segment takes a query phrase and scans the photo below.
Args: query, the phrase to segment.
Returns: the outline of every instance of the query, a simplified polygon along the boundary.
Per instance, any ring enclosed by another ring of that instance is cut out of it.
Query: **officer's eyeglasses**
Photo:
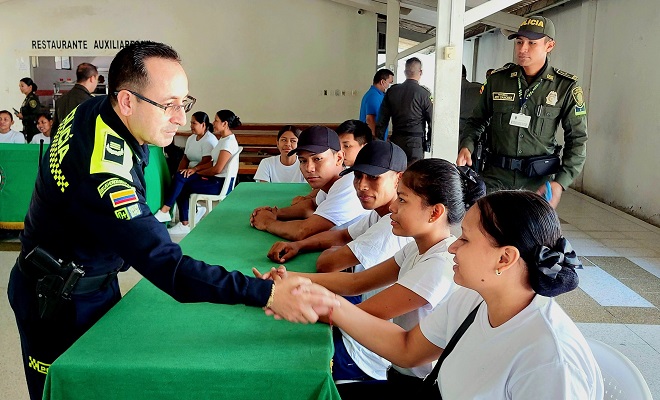
[[[195,98],[191,96],[186,96],[181,105],[176,105],[172,104],[164,105],[156,102],[134,91],[127,89],[121,89],[127,91],[135,96],[139,99],[164,110],[165,114],[169,115],[173,115],[177,113],[182,110],[186,113],[190,111],[193,107],[196,102]],[[116,96],[118,95],[119,91],[112,93]]]

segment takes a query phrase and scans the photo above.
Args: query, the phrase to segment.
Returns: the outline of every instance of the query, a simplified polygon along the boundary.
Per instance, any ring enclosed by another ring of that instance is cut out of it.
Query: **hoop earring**
[[[496,269],[496,276],[501,276],[502,274],[502,272],[498,269]]]

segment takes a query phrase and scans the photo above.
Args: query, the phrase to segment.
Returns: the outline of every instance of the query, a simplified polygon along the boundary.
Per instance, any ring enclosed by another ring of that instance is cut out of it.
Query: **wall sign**
[[[138,41],[136,40],[92,40],[94,41],[86,40],[31,40],[31,48],[34,50],[49,50],[53,49],[60,50],[72,50],[103,49],[120,50]]]

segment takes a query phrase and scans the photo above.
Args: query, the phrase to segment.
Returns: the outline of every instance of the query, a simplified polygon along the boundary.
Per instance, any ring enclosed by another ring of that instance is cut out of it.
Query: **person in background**
[[[298,139],[301,131],[293,125],[286,125],[279,130],[277,137],[277,147],[280,152],[280,155],[266,158],[261,160],[253,179],[258,182],[285,183],[302,183],[306,182],[300,170],[300,165],[296,155],[289,155],[289,152],[293,150],[297,147]]]
[[[287,320],[297,322],[315,322],[324,307],[339,307],[333,295],[325,289],[304,279],[290,282],[270,282],[245,276],[217,265],[213,266],[185,255],[178,244],[172,242],[165,227],[153,217],[145,198],[144,167],[149,159],[148,143],[162,147],[172,142],[178,127],[186,124],[186,113],[195,105],[195,99],[188,95],[188,80],[177,52],[165,44],[148,41],[138,41],[120,50],[111,63],[108,78],[110,94],[91,99],[82,104],[62,122],[59,134],[54,137],[42,164],[21,235],[21,251],[10,274],[7,293],[17,324],[23,356],[23,363],[31,400],[42,399],[47,368],[121,299],[117,274],[131,267],[157,287],[177,301],[240,304],[270,309]],[[84,274],[46,262],[48,257],[68,267],[72,261]],[[67,296],[52,295],[66,289],[63,282],[75,282]]]
[[[412,241],[388,259],[364,271],[350,274],[340,272],[309,274],[286,272],[284,265],[271,271],[267,278],[278,275],[285,280],[289,275],[306,277],[339,295],[354,295],[391,285],[355,306],[374,318],[385,320],[393,319],[394,323],[404,329],[410,329],[433,310],[436,305],[450,294],[454,288],[452,262],[448,249],[456,238],[450,234],[450,226],[460,223],[468,207],[485,194],[485,187],[475,174],[467,175],[450,162],[439,159],[425,159],[413,163],[404,173],[398,185],[398,199],[390,206],[392,233],[398,236],[413,237]],[[384,380],[389,362],[368,351],[353,340],[337,340],[351,336],[350,332],[335,330],[335,354],[333,365],[333,377],[337,380]],[[432,370],[430,361],[412,368],[393,366],[390,372],[412,377],[423,378]],[[369,335],[379,336],[378,330],[370,329]],[[341,397],[345,398],[341,383],[338,387]],[[351,354],[360,355],[355,360]]]
[[[487,80],[490,76],[495,70],[494,68],[491,68],[487,70],[485,76]]]
[[[471,82],[467,80],[467,71],[464,64],[462,67],[461,93],[460,110],[459,133],[459,138],[461,138],[463,130],[467,121],[472,114],[473,109],[477,104],[481,95],[480,89],[482,84],[477,82]]]
[[[373,78],[373,84],[365,94],[361,101],[359,120],[367,124],[371,131],[373,137],[376,138],[376,125],[381,104],[383,100],[385,93],[394,80],[394,73],[388,69],[380,69],[375,74]],[[385,141],[387,136],[387,130],[385,133]]]
[[[182,190],[188,182],[199,177],[192,178],[196,172],[195,167],[200,164],[205,164],[212,160],[211,154],[213,149],[217,144],[218,140],[212,132],[213,128],[206,112],[198,111],[191,116],[191,130],[192,134],[187,139],[183,156],[173,177],[171,192],[166,198],[164,204],[155,214],[156,219],[161,222],[168,222],[172,220],[169,212],[175,201],[178,203],[183,203],[185,199],[179,199],[182,195]],[[180,220],[188,222],[188,207],[184,209],[180,207],[179,210]],[[203,211],[199,213],[203,215]]]
[[[339,176],[343,170],[344,155],[336,132],[324,126],[313,126],[302,131],[300,135],[297,148],[291,151],[290,155],[297,154],[303,175],[312,188],[318,190],[316,197],[304,199],[289,207],[281,208],[265,206],[256,208],[250,218],[250,224],[256,229],[268,232],[288,240],[300,240],[320,232],[332,229],[338,229],[348,226],[359,219],[367,211],[362,208],[353,186],[353,173]]]
[[[40,133],[34,136],[30,144],[40,144],[41,140],[43,140],[45,144],[50,144],[51,140],[53,121],[50,113],[40,113],[37,118],[37,127]]]
[[[485,127],[490,123],[490,133],[484,148],[488,149],[485,166],[481,173],[489,191],[522,188],[535,191],[548,199],[553,207],[557,207],[564,191],[572,184],[583,168],[586,160],[587,126],[587,109],[583,89],[579,86],[577,76],[551,66],[548,57],[555,46],[555,26],[551,20],[542,16],[532,16],[524,20],[517,31],[507,37],[513,41],[517,64],[507,64],[493,73],[482,88],[483,93],[477,106],[465,126],[456,161],[457,165],[472,165],[472,156],[482,138]],[[564,146],[559,146],[556,138],[558,126],[562,126]]]
[[[98,83],[98,72],[97,67],[89,63],[82,63],[77,66],[76,73],[76,83],[70,91],[63,95],[55,102],[54,125],[55,135],[57,131],[60,121],[64,120],[68,114],[76,108],[80,104],[93,97],[91,93],[94,93]]]
[[[578,287],[578,276],[575,269],[581,267],[577,256],[561,232],[559,218],[547,201],[531,191],[502,190],[480,199],[467,213],[462,225],[462,235],[448,248],[453,257],[454,280],[460,287],[415,326],[404,328],[370,315],[339,298],[342,306],[332,312],[332,321],[368,348],[396,364],[410,367],[436,361],[464,322],[468,326],[453,348],[440,365],[436,388],[445,399],[570,399],[601,400],[604,395],[603,378],[589,346],[579,329],[553,298]],[[351,384],[351,396],[342,395],[342,399],[364,399],[366,393],[373,398],[397,398],[414,390],[415,382],[399,380],[380,385]]]
[[[11,127],[14,123],[12,114],[7,110],[0,110],[0,143],[15,143],[19,144],[26,143],[24,135],[22,133],[12,130]]]
[[[348,167],[352,167],[358,153],[366,144],[370,143],[373,139],[371,131],[365,122],[357,120],[348,120],[340,124],[337,130],[339,137],[342,151],[344,152],[344,166]]]
[[[39,100],[39,97],[36,93],[37,89],[37,85],[30,77],[24,77],[19,82],[19,90],[26,96],[20,108],[20,112],[16,114],[19,119],[22,120],[23,128],[23,134],[25,137],[26,142],[30,142],[33,136],[39,133],[36,124],[37,115],[42,112],[42,107]]]
[[[240,118],[230,110],[221,110],[216,113],[213,125],[213,134],[221,136],[211,153],[211,159],[186,170],[187,180],[176,181],[172,189],[172,193],[165,205],[159,210],[167,215],[175,200],[179,208],[180,221],[173,227],[168,229],[169,234],[184,235],[190,232],[188,210],[191,193],[212,194],[219,194],[226,178],[224,177],[230,158],[239,151],[239,146],[235,136],[231,130],[241,125]]]
[[[419,84],[422,74],[422,63],[418,58],[413,57],[405,61],[405,72],[406,80],[400,84],[392,85],[386,93],[381,105],[377,122],[376,137],[380,139],[385,139],[384,135],[391,117],[392,123],[392,132],[388,139],[398,145],[405,151],[410,164],[424,157],[424,151],[430,151],[432,104],[430,91]]]

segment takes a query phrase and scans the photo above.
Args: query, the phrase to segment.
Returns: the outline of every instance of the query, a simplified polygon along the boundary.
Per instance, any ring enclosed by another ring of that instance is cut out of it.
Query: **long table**
[[[143,279],[107,314],[51,366],[48,374],[44,399],[257,399],[340,399],[329,370],[333,351],[331,331],[325,324],[305,325],[279,321],[265,315],[261,308],[202,303],[181,305]],[[185,253],[210,263],[217,264],[249,274],[253,265],[263,271],[275,265],[266,258],[267,251],[278,238],[268,233],[258,231],[249,226],[249,215],[254,208],[261,205],[287,206],[293,196],[310,192],[307,184],[240,183],[241,184],[185,237],[181,244]],[[288,269],[313,272],[317,254],[312,253],[299,256],[287,264]]]
[[[28,209],[38,170],[39,156],[39,146],[31,144],[0,144],[0,229],[23,229],[23,222]],[[146,194],[148,206],[154,212],[161,206],[164,200],[164,190],[169,184],[170,178],[162,148],[155,146],[149,146],[150,154],[149,164],[145,171],[145,178],[148,190]],[[44,152],[48,149],[46,145]]]

